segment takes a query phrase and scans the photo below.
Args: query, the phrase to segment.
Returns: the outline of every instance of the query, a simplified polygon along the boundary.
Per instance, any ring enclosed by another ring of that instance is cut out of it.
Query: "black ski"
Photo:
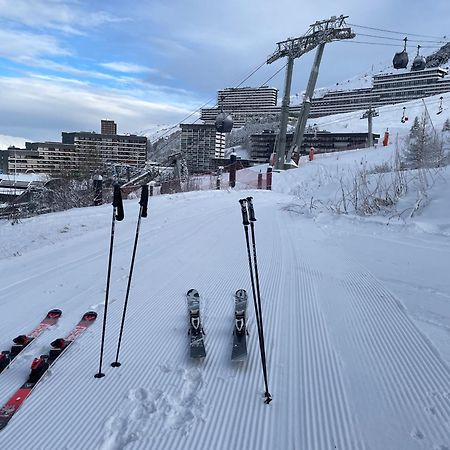
[[[233,333],[233,345],[231,357],[232,361],[245,361],[247,358],[247,303],[248,298],[247,293],[244,289],[238,289],[235,294],[235,314],[234,321],[235,321]]]
[[[205,334],[202,326],[200,314],[200,297],[198,292],[194,289],[190,289],[187,293],[187,298],[189,318],[189,323],[190,325],[188,333],[190,337],[190,358],[202,358],[206,357],[206,352],[204,342],[204,336]]]
[[[97,312],[90,311],[85,313],[79,322],[65,338],[57,339],[51,343],[52,349],[46,354],[34,359],[31,366],[31,371],[27,380],[11,397],[0,410],[0,430],[5,428],[14,415],[25,401],[48,370],[68,347],[97,319]]]
[[[46,329],[57,323],[62,314],[61,310],[57,309],[52,309],[47,314],[45,318],[37,325],[33,331],[26,335],[20,335],[13,339],[14,344],[9,351],[4,351],[0,352],[0,373],[3,372],[20,353],[26,347],[35,339],[41,335]]]

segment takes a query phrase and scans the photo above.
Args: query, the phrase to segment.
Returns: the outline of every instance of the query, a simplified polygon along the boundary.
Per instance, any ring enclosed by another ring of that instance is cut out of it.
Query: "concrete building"
[[[369,106],[376,107],[400,103],[412,100],[424,98],[434,95],[450,92],[450,78],[448,74],[448,70],[441,67],[434,67],[416,71],[410,71],[406,69],[398,70],[394,72],[377,74],[372,77],[372,86],[358,89],[329,91],[321,96],[315,96],[312,100],[311,108],[309,117],[314,118],[328,115],[368,109]],[[234,100],[232,96],[227,111],[232,114],[235,128],[257,121],[270,120],[279,120],[281,108],[263,102],[251,101],[239,103],[238,99]],[[219,111],[219,108],[202,108],[200,118],[206,123],[213,124]],[[297,118],[301,110],[301,105],[291,105],[289,109],[290,116]],[[248,96],[253,92],[249,89]],[[240,104],[239,108],[232,106]],[[218,93],[226,92],[226,89]]]
[[[101,120],[101,134],[109,134],[116,135],[117,133],[117,124],[112,120]]]
[[[79,166],[82,156],[76,153],[74,145],[68,145],[57,142],[33,142],[35,143],[26,142],[26,148],[22,149],[11,147],[4,151],[7,163],[6,169],[6,173],[40,173],[55,174],[68,173],[76,170]]]
[[[273,116],[274,119],[279,113],[279,108],[276,107],[278,91],[276,88],[265,86],[253,88],[252,87],[234,88],[227,88],[218,91],[217,98],[218,108],[201,108],[201,118],[205,123],[212,124],[215,122],[216,118],[222,107],[224,111],[232,113],[234,125],[235,128],[242,126],[251,121],[259,119],[262,116]]]
[[[373,76],[372,87],[343,91],[331,91],[320,97],[315,97],[312,102],[310,117],[317,117],[363,109],[367,109],[370,106],[377,107],[405,102],[447,92],[450,92],[450,77],[448,77],[448,70],[440,67],[435,67],[417,71],[401,70],[391,73],[381,73]]]
[[[266,86],[262,86],[254,88],[250,87],[234,88],[227,88],[218,91],[217,102],[219,110],[222,106],[225,111],[234,111],[244,109],[255,109],[273,107],[277,105],[277,99],[278,89]]]
[[[90,158],[97,158],[103,164],[112,164],[127,165],[138,168],[144,167],[147,155],[147,137],[134,135],[125,135],[105,134],[90,132],[62,132],[62,144],[75,145],[75,151]]]
[[[181,152],[185,155],[187,166],[189,173],[196,173],[207,172],[211,170],[211,159],[224,157],[225,141],[225,134],[217,132],[213,124],[181,124]]]
[[[316,153],[340,151],[366,147],[368,144],[368,133],[333,133],[325,131],[319,131],[315,133],[305,133],[300,152],[304,154],[308,153],[310,148],[314,147]],[[260,162],[267,162],[274,151],[277,133],[270,130],[266,130],[262,133],[253,134],[250,136],[251,146],[251,158]],[[293,133],[287,133],[286,138],[288,148],[292,143],[293,137]],[[376,143],[381,135],[373,133],[373,142]]]
[[[115,165],[142,168],[145,164],[147,156],[147,137],[132,135],[123,135],[88,132],[74,132],[68,133],[62,132],[62,142],[27,142],[24,150],[12,147],[7,150],[0,152],[0,161],[3,171],[7,173],[25,173],[29,172],[53,174],[68,174],[80,172],[93,172],[101,169],[106,165]],[[116,130],[116,124],[112,121],[102,121],[102,129]]]

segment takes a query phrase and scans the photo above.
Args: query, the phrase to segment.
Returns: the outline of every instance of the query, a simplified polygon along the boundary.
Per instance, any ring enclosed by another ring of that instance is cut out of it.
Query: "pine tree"
[[[447,118],[443,125],[442,131],[444,132],[449,131],[450,131],[450,119],[448,118]]]
[[[408,137],[406,147],[403,153],[403,166],[407,168],[414,169],[429,167],[436,167],[440,165],[442,158],[442,144],[435,133],[427,116],[423,114],[420,119],[416,116]]]

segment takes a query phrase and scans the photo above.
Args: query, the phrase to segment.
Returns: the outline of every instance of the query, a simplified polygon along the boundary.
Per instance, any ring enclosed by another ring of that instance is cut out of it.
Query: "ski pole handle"
[[[248,226],[250,222],[249,221],[248,217],[247,204],[246,206],[247,200],[245,199],[240,199],[239,202],[241,205],[241,209],[243,221],[243,225],[246,226]]]
[[[147,184],[146,184],[142,186],[140,202],[138,203],[141,205],[142,209],[141,217],[147,217],[148,196],[149,193]]]
[[[124,219],[124,212],[122,198],[120,187],[117,183],[114,187],[113,206],[115,214],[116,221],[120,221]]]
[[[256,220],[253,206],[252,199],[254,198],[250,197],[247,197],[247,202],[249,214],[249,219],[251,222],[255,222]]]

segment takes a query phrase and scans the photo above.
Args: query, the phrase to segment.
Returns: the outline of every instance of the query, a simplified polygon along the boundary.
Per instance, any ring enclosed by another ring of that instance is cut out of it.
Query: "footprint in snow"
[[[142,421],[148,419],[150,415],[151,415],[157,411],[157,407],[156,402],[161,397],[162,393],[159,391],[157,391],[150,393],[145,389],[141,387],[142,388],[133,389],[129,391],[128,398],[134,405],[130,417],[134,421]]]
[[[193,423],[196,419],[202,419],[202,415],[204,407],[199,395],[203,384],[203,379],[201,371],[197,368],[185,369],[180,370],[182,384],[180,389],[174,394],[168,395],[164,397],[164,408],[165,422],[168,429],[175,430],[179,430],[186,434]]]
[[[411,437],[413,437],[415,439],[420,440],[424,439],[424,434],[418,429],[414,429],[411,433]]]
[[[107,421],[104,428],[104,436],[98,450],[122,450],[125,446],[134,441],[138,440],[138,435],[135,433],[131,433],[128,431],[129,425],[128,419],[123,417],[111,416]]]

